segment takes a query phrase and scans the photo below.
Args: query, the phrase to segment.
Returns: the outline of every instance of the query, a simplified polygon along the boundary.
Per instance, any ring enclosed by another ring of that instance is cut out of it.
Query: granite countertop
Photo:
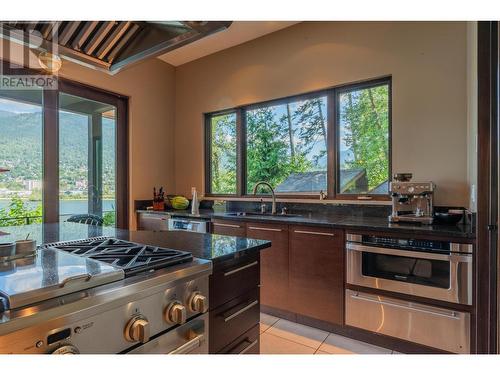
[[[277,223],[299,225],[308,225],[348,229],[372,230],[377,231],[393,232],[409,234],[425,234],[433,236],[438,236],[469,239],[475,239],[475,232],[471,225],[431,225],[404,223],[390,223],[387,217],[379,217],[348,215],[321,214],[319,213],[308,213],[297,215],[284,216],[278,215],[274,216],[266,215],[236,216],[229,213],[216,213],[212,214],[212,219],[219,219],[241,221],[270,222]]]
[[[193,215],[188,211],[179,210],[159,211],[159,212],[143,210],[136,211],[161,215],[169,214],[175,217],[187,217],[191,218],[195,217],[207,220],[218,219],[239,221],[260,222],[300,225],[308,225],[339,228],[350,229],[371,230],[393,232],[409,234],[424,234],[434,236],[440,236],[456,238],[471,239],[475,239],[475,232],[473,227],[469,225],[429,225],[405,223],[390,223],[387,217],[377,216],[368,216],[353,214],[351,215],[315,212],[299,213],[296,215],[284,216],[278,215],[274,216],[266,215],[237,216],[233,215],[229,212],[208,210],[200,210],[200,215]]]
[[[132,231],[108,227],[99,227],[82,224],[64,222],[57,224],[34,224],[22,226],[0,227],[1,231],[11,233],[0,237],[0,242],[8,242],[26,238],[29,233],[31,238],[36,239],[38,245],[51,242],[66,241],[102,236],[108,236],[139,243],[191,252],[194,257],[219,262],[231,259],[236,255],[242,256],[268,247],[272,244],[268,241],[254,239],[208,234],[203,234],[179,231],[154,232],[148,231]]]

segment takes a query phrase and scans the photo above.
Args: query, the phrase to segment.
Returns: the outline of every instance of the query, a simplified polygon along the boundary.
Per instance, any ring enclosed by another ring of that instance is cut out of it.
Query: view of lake
[[[88,203],[86,200],[64,200],[60,202],[60,214],[63,215],[78,214],[87,213]],[[108,200],[103,200],[103,211],[115,211],[115,201],[110,199]],[[0,200],[0,209],[8,207],[10,200]],[[27,205],[32,208],[34,208],[41,202],[35,201],[28,201]]]

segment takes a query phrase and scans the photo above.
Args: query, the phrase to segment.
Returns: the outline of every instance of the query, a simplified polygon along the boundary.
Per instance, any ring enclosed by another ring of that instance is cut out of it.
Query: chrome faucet
[[[257,189],[260,185],[264,185],[266,186],[270,189],[272,196],[272,208],[271,212],[273,215],[277,213],[276,208],[276,198],[274,190],[270,184],[264,181],[261,181],[256,183],[253,189],[253,194],[256,195]]]

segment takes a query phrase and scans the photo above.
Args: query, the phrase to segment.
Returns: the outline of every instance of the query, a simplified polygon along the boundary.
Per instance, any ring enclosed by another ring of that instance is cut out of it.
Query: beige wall
[[[176,193],[189,194],[193,185],[203,192],[203,113],[255,102],[296,94],[349,82],[391,74],[393,78],[393,172],[412,172],[416,180],[433,180],[438,186],[436,200],[438,204],[468,205],[467,114],[466,53],[466,23],[426,23],[309,22],[299,24],[186,64],[176,68],[175,101],[175,163]]]
[[[152,199],[152,186],[164,186],[168,192],[174,192],[174,151],[173,140],[175,71],[172,66],[158,59],[150,59],[142,63],[126,69],[114,76],[74,64],[64,60],[59,75],[66,78],[125,95],[129,97],[129,153],[130,169],[129,173],[130,211],[130,222],[131,228],[135,228],[135,215],[133,209],[133,201],[137,199]],[[11,51],[11,59],[19,64],[22,60],[17,57],[23,55],[17,51]],[[37,67],[36,58],[32,58],[32,66]]]

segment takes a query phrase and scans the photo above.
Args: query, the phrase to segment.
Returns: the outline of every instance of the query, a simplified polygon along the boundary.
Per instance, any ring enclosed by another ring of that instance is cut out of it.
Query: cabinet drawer
[[[378,295],[347,290],[345,294],[346,304],[346,325],[356,327],[381,334],[440,349],[455,353],[465,354],[470,352],[470,313],[456,311]]]
[[[259,323],[260,312],[259,293],[259,289],[256,288],[251,291],[230,301],[216,309],[210,312],[210,330],[209,341],[210,353],[217,353],[240,336]]]
[[[219,220],[217,219],[212,221],[212,233],[215,234],[226,235],[231,236],[246,237],[246,227],[244,222],[224,220]]]
[[[260,354],[260,336],[259,325],[257,324],[252,328],[239,337],[234,341],[230,344],[221,350],[218,354]]]
[[[228,262],[214,268],[214,272],[210,279],[210,305],[212,310],[229,301],[249,291],[258,287],[260,276],[260,268],[259,253]]]

